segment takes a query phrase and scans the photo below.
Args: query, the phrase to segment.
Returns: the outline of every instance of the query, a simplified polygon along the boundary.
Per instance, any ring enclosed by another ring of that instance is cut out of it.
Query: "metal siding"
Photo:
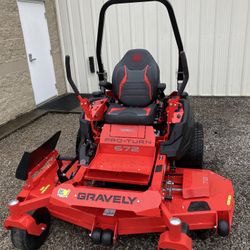
[[[187,89],[191,95],[239,96],[238,95],[250,96],[250,89],[249,85],[250,77],[249,69],[250,65],[250,5],[249,0],[212,0],[208,1],[194,0],[170,0],[175,11],[186,53],[189,61],[190,79]],[[113,6],[107,11],[103,44],[103,61],[111,81],[113,67],[130,48],[145,48],[149,50],[161,67],[161,81],[167,83],[166,93],[176,88],[176,72],[178,64],[177,48],[166,10],[160,3],[151,2],[149,3],[142,3]],[[71,54],[73,75],[81,92],[91,92],[98,89],[97,76],[89,72],[88,57],[95,56],[96,32],[97,34],[99,12],[102,5],[106,0],[56,0],[59,29],[63,54]]]

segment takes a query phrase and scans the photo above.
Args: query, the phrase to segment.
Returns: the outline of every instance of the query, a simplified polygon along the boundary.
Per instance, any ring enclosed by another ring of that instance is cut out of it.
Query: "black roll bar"
[[[99,71],[98,73],[99,81],[106,81],[107,75],[103,65],[101,54],[102,50],[103,33],[104,29],[105,15],[107,9],[111,6],[115,4],[135,3],[138,2],[150,2],[154,1],[162,3],[166,7],[168,11],[171,23],[175,37],[178,48],[179,54],[179,64],[177,80],[178,82],[178,94],[181,95],[185,88],[188,81],[189,75],[187,61],[182,42],[177,23],[172,5],[170,4],[168,0],[108,0],[103,6],[100,13],[99,17],[99,21],[97,41],[96,52]]]

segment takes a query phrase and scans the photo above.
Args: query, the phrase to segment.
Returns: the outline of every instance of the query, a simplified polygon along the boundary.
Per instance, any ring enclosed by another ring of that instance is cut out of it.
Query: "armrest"
[[[158,86],[158,90],[163,92],[166,88],[166,84],[164,83],[160,83]]]
[[[158,86],[158,92],[159,98],[164,98],[165,96],[164,91],[166,88],[166,84],[164,83],[160,83]]]
[[[107,90],[112,90],[112,84],[110,82],[102,81],[104,82],[100,82],[99,85],[101,88],[105,88]]]

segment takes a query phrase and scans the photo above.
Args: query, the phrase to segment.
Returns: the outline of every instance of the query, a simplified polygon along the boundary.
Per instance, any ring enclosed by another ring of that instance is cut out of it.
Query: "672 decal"
[[[117,145],[119,146],[114,146],[114,150],[118,152],[123,152],[121,151],[126,152],[132,152],[136,153],[140,151],[140,148],[136,146],[123,146]]]

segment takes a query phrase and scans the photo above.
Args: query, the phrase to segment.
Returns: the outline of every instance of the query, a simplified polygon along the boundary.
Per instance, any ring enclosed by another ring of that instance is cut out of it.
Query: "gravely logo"
[[[99,194],[89,193],[85,193],[81,192],[77,194],[77,199],[82,200],[91,200],[97,202],[115,203],[124,204],[130,204],[132,205],[137,199],[137,197],[124,196],[112,195]]]

